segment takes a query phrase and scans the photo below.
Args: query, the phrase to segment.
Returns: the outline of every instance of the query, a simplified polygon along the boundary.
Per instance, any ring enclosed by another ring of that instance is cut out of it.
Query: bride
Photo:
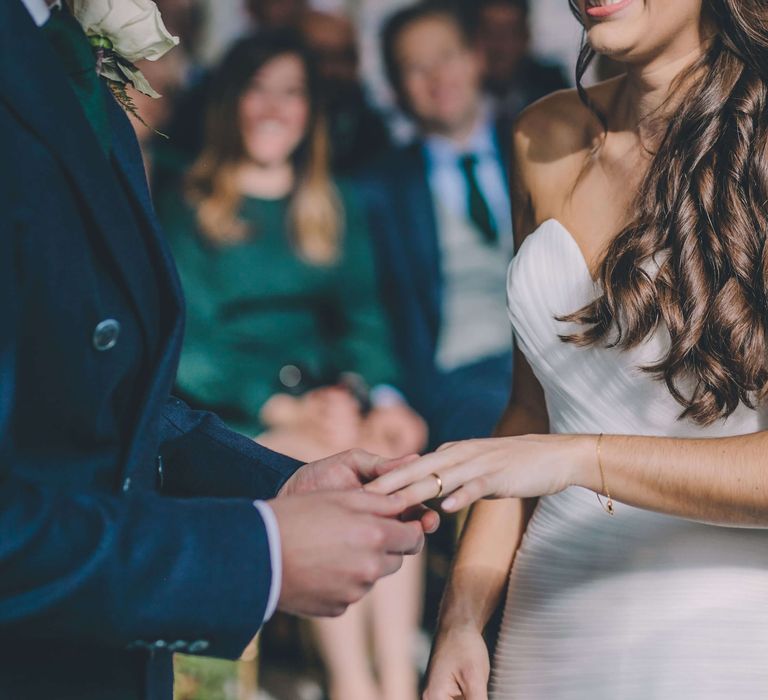
[[[425,700],[484,699],[506,699],[620,698],[624,700],[768,698],[768,436],[765,406],[768,378],[768,2],[756,0],[570,0],[589,40],[579,63],[580,76],[596,51],[624,63],[627,75],[588,89],[555,94],[530,108],[515,126],[515,212],[519,251],[508,272],[509,309],[518,344],[513,395],[494,439],[457,443],[381,478],[369,488],[385,492],[401,491],[411,503],[447,494],[443,510],[456,511],[479,499],[469,517],[447,590],[431,663]],[[504,615],[492,665],[481,633],[507,588]]]

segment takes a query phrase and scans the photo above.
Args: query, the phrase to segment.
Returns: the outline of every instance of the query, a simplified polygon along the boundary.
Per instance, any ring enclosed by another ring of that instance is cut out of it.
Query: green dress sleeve
[[[346,223],[338,274],[335,286],[335,302],[342,319],[342,331],[336,342],[337,366],[360,374],[371,387],[382,384],[387,384],[397,387],[400,383],[400,373],[393,350],[390,328],[379,295],[370,234],[358,195],[349,185],[341,184],[340,188]]]

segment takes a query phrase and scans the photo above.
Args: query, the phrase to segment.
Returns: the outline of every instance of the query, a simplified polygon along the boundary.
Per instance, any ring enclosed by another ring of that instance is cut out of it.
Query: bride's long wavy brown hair
[[[589,326],[583,331],[563,339],[585,345],[599,343],[626,349],[637,346],[664,323],[672,341],[667,355],[645,370],[661,378],[683,408],[682,415],[704,425],[729,416],[742,403],[754,409],[768,397],[768,195],[768,2],[764,0],[703,0],[706,14],[716,32],[704,54],[679,83],[683,92],[664,131],[634,204],[632,222],[609,244],[599,270],[602,295],[586,307],[564,318]],[[580,95],[587,106],[595,110],[580,82],[595,53],[584,43],[576,72]],[[577,0],[569,0],[573,12],[581,19]],[[657,274],[648,273],[648,263],[660,265]]]

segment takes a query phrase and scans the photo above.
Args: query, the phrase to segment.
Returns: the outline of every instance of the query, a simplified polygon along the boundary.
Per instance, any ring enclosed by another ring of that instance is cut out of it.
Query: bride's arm
[[[484,697],[476,694],[487,687],[489,659],[482,633],[491,616],[501,601],[514,555],[522,538],[535,503],[534,499],[505,499],[479,502],[473,506],[463,533],[443,599],[430,668],[425,698],[466,697]],[[541,389],[522,355],[516,353],[513,391],[511,401],[496,430],[496,436],[548,432],[548,424]]]
[[[443,599],[424,699],[452,697],[485,697],[489,670],[488,650],[481,634],[502,597],[514,555],[522,538],[536,499],[505,499],[494,501],[480,501],[473,506],[463,532]],[[495,431],[496,437],[548,432],[549,427],[542,389],[521,352],[515,351],[514,382],[510,401]],[[517,159],[513,153],[511,182],[515,235],[517,247],[535,227],[529,188],[530,183],[523,158]],[[528,145],[518,128],[513,136],[515,151],[520,154],[527,152]],[[432,489],[436,483],[432,476]]]
[[[470,624],[482,631],[499,602],[514,554],[521,540],[535,503],[534,499],[525,500],[516,498],[496,501],[481,501],[474,505],[464,529],[441,610],[441,624]],[[495,431],[496,436],[510,436],[530,434],[547,434],[548,421],[541,389],[522,354],[518,350],[515,354],[514,387],[511,400]]]
[[[605,495],[608,491],[616,501],[650,510],[723,526],[768,527],[768,430],[747,435],[713,439],[689,439],[630,436],[604,436],[601,448],[605,484],[600,471],[597,452],[598,435],[538,435],[470,441],[452,445],[376,482],[376,490],[391,492],[406,486],[406,500],[417,499],[435,487],[433,473],[440,473],[445,493],[455,492],[442,504],[449,513],[481,498],[532,497],[556,493],[570,486],[580,486]],[[619,506],[615,517],[622,516]]]

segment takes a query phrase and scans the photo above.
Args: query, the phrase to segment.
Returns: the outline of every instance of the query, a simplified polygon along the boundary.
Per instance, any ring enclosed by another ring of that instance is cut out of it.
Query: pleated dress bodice
[[[513,564],[502,626],[492,670],[491,695],[494,700],[574,698],[650,700],[672,698],[768,698],[768,530],[719,527],[655,513],[617,503],[615,518],[604,513],[591,490],[573,488],[539,500]],[[508,270],[508,306],[517,341],[544,390],[551,429],[554,433],[629,434],[684,437],[714,437],[749,433],[768,428],[767,412],[741,406],[729,418],[705,427],[679,417],[682,410],[663,383],[639,368],[662,358],[669,340],[663,329],[638,347],[628,351],[600,346],[582,347],[560,340],[578,327],[556,319],[592,301],[599,292],[575,238],[558,221],[548,220],[526,239]]]

